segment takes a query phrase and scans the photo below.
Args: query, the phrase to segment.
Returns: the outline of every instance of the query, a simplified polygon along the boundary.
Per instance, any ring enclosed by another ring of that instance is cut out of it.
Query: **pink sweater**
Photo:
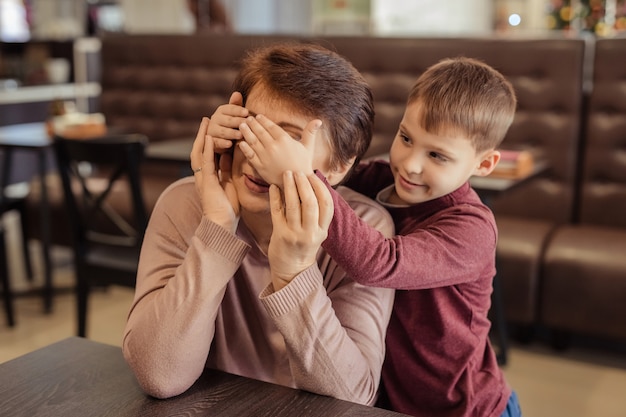
[[[492,214],[467,183],[455,191],[438,199],[407,207],[387,207],[395,222],[397,236],[388,239],[359,220],[338,193],[334,193],[335,215],[323,247],[360,284],[397,289],[394,309],[387,333],[387,353],[383,369],[383,387],[386,392],[388,404],[380,404],[397,411],[421,417],[470,416],[493,417],[502,415],[511,391],[498,365],[488,338],[490,323],[487,317],[495,268],[497,228]],[[357,172],[347,185],[374,198],[379,192],[393,184],[393,178],[387,162],[374,162]]]
[[[124,334],[123,354],[147,394],[162,398],[181,394],[194,383],[206,366],[245,376],[365,404],[373,404],[376,399],[384,353],[384,338],[393,302],[394,291],[363,286],[352,281],[322,249],[318,256],[318,264],[304,271],[280,291],[274,292],[270,281],[268,260],[258,247],[242,220],[235,236],[203,217],[193,178],[189,177],[178,181],[165,190],[152,213],[141,254],[135,295]],[[381,206],[344,187],[338,191],[362,218],[385,235],[393,235],[393,221]]]

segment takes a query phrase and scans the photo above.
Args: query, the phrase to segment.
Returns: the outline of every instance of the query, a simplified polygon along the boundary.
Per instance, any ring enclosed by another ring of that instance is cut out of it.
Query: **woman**
[[[145,392],[160,398],[177,395],[189,388],[207,367],[370,405],[376,400],[384,349],[385,332],[393,302],[393,291],[361,286],[352,281],[320,247],[332,217],[332,204],[308,206],[304,200],[301,211],[290,211],[294,228],[272,228],[268,184],[252,168],[238,148],[222,156],[217,170],[208,119],[203,119],[190,157],[194,176],[181,179],[166,189],[155,206],[145,237],[138,272],[135,296],[123,339],[123,354]],[[330,182],[338,185],[367,148],[372,135],[373,111],[371,92],[361,75],[342,57],[318,45],[288,44],[260,48],[245,58],[234,86],[235,92],[226,108],[235,112],[232,127],[249,115],[264,114],[298,139],[304,135],[315,135],[315,162]],[[389,237],[393,232],[392,221],[384,209],[365,197],[339,186],[340,193],[363,219]],[[223,137],[240,138],[237,130],[219,133]]]

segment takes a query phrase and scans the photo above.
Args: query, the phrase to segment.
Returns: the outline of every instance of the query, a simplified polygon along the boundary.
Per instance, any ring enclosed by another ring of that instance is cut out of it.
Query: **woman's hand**
[[[230,95],[229,103],[219,106],[211,117],[211,121],[208,130],[208,134],[212,136],[214,141],[214,149],[216,153],[222,153],[231,148],[234,141],[242,140],[243,137],[239,129],[240,124],[244,122],[249,113],[247,109],[243,106],[243,98],[240,92],[234,92]]]
[[[327,236],[330,223],[333,217],[334,208],[331,195],[323,182],[314,174],[307,176],[302,172],[296,172],[286,171],[283,176],[283,190],[284,200],[279,189],[275,184],[270,186],[270,201],[273,230],[268,249],[268,256],[274,290],[278,291],[290,282],[297,275],[315,263],[320,246]]]
[[[300,171],[308,175],[313,173],[313,160],[315,149],[316,137],[322,124],[318,118],[309,122],[302,133],[302,138],[294,138],[282,128],[263,115],[258,115],[254,117],[248,117],[245,122],[240,125],[239,130],[243,135],[244,141],[239,142],[239,147],[248,161],[266,182],[282,187],[283,173],[287,171],[296,172]]]
[[[203,216],[234,233],[238,223],[240,208],[235,188],[231,181],[231,173],[232,155],[224,154],[219,157],[219,173],[216,167],[216,157],[213,139],[207,132],[209,125],[209,119],[205,117],[202,121],[193,145],[190,157],[192,170],[194,174],[196,188],[201,198]]]

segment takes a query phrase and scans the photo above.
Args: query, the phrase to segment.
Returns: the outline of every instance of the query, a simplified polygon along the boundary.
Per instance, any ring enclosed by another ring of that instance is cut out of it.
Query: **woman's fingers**
[[[316,230],[318,226],[319,212],[319,208],[317,199],[309,180],[302,172],[297,172],[295,175],[295,182],[300,201],[302,227],[308,230]]]
[[[284,212],[283,201],[280,189],[275,184],[271,184],[269,190],[270,209],[273,227],[273,228],[277,229],[284,224]]]
[[[287,170],[283,175],[284,198],[285,202],[285,217],[288,224],[294,227],[301,228],[301,211],[300,198],[294,176],[293,172]]]
[[[205,175],[212,175],[216,173],[215,158],[213,137],[207,134],[205,137],[205,142],[203,152],[203,159],[201,167],[201,172]]]
[[[197,170],[203,166],[203,154],[205,145],[205,141],[207,133],[207,129],[209,125],[209,118],[203,117],[191,150],[190,157],[191,169],[194,174],[200,171]]]
[[[307,177],[311,185],[316,198],[319,214],[318,225],[322,228],[327,230],[334,216],[334,203],[330,192],[325,183],[316,175],[312,174]]]

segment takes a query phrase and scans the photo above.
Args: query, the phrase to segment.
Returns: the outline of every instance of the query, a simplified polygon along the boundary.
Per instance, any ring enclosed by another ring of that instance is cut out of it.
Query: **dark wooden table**
[[[342,416],[389,417],[403,415],[386,410],[366,406],[208,369],[187,392],[168,400],[159,400],[148,396],[142,392],[122,356],[120,348],[80,338],[74,336],[0,365],[0,415],[15,417],[53,416],[72,417],[109,416],[113,417],[136,416],[198,416],[267,417]]]
[[[41,202],[40,207],[41,243],[44,266],[44,284],[43,289],[44,311],[48,314],[52,309],[52,297],[53,293],[52,280],[52,266],[50,256],[50,213],[46,182],[48,149],[52,146],[52,142],[47,133],[44,123],[27,123],[0,127],[0,148],[9,148],[13,150],[17,149],[36,152],[38,160],[38,170],[41,187]]]

